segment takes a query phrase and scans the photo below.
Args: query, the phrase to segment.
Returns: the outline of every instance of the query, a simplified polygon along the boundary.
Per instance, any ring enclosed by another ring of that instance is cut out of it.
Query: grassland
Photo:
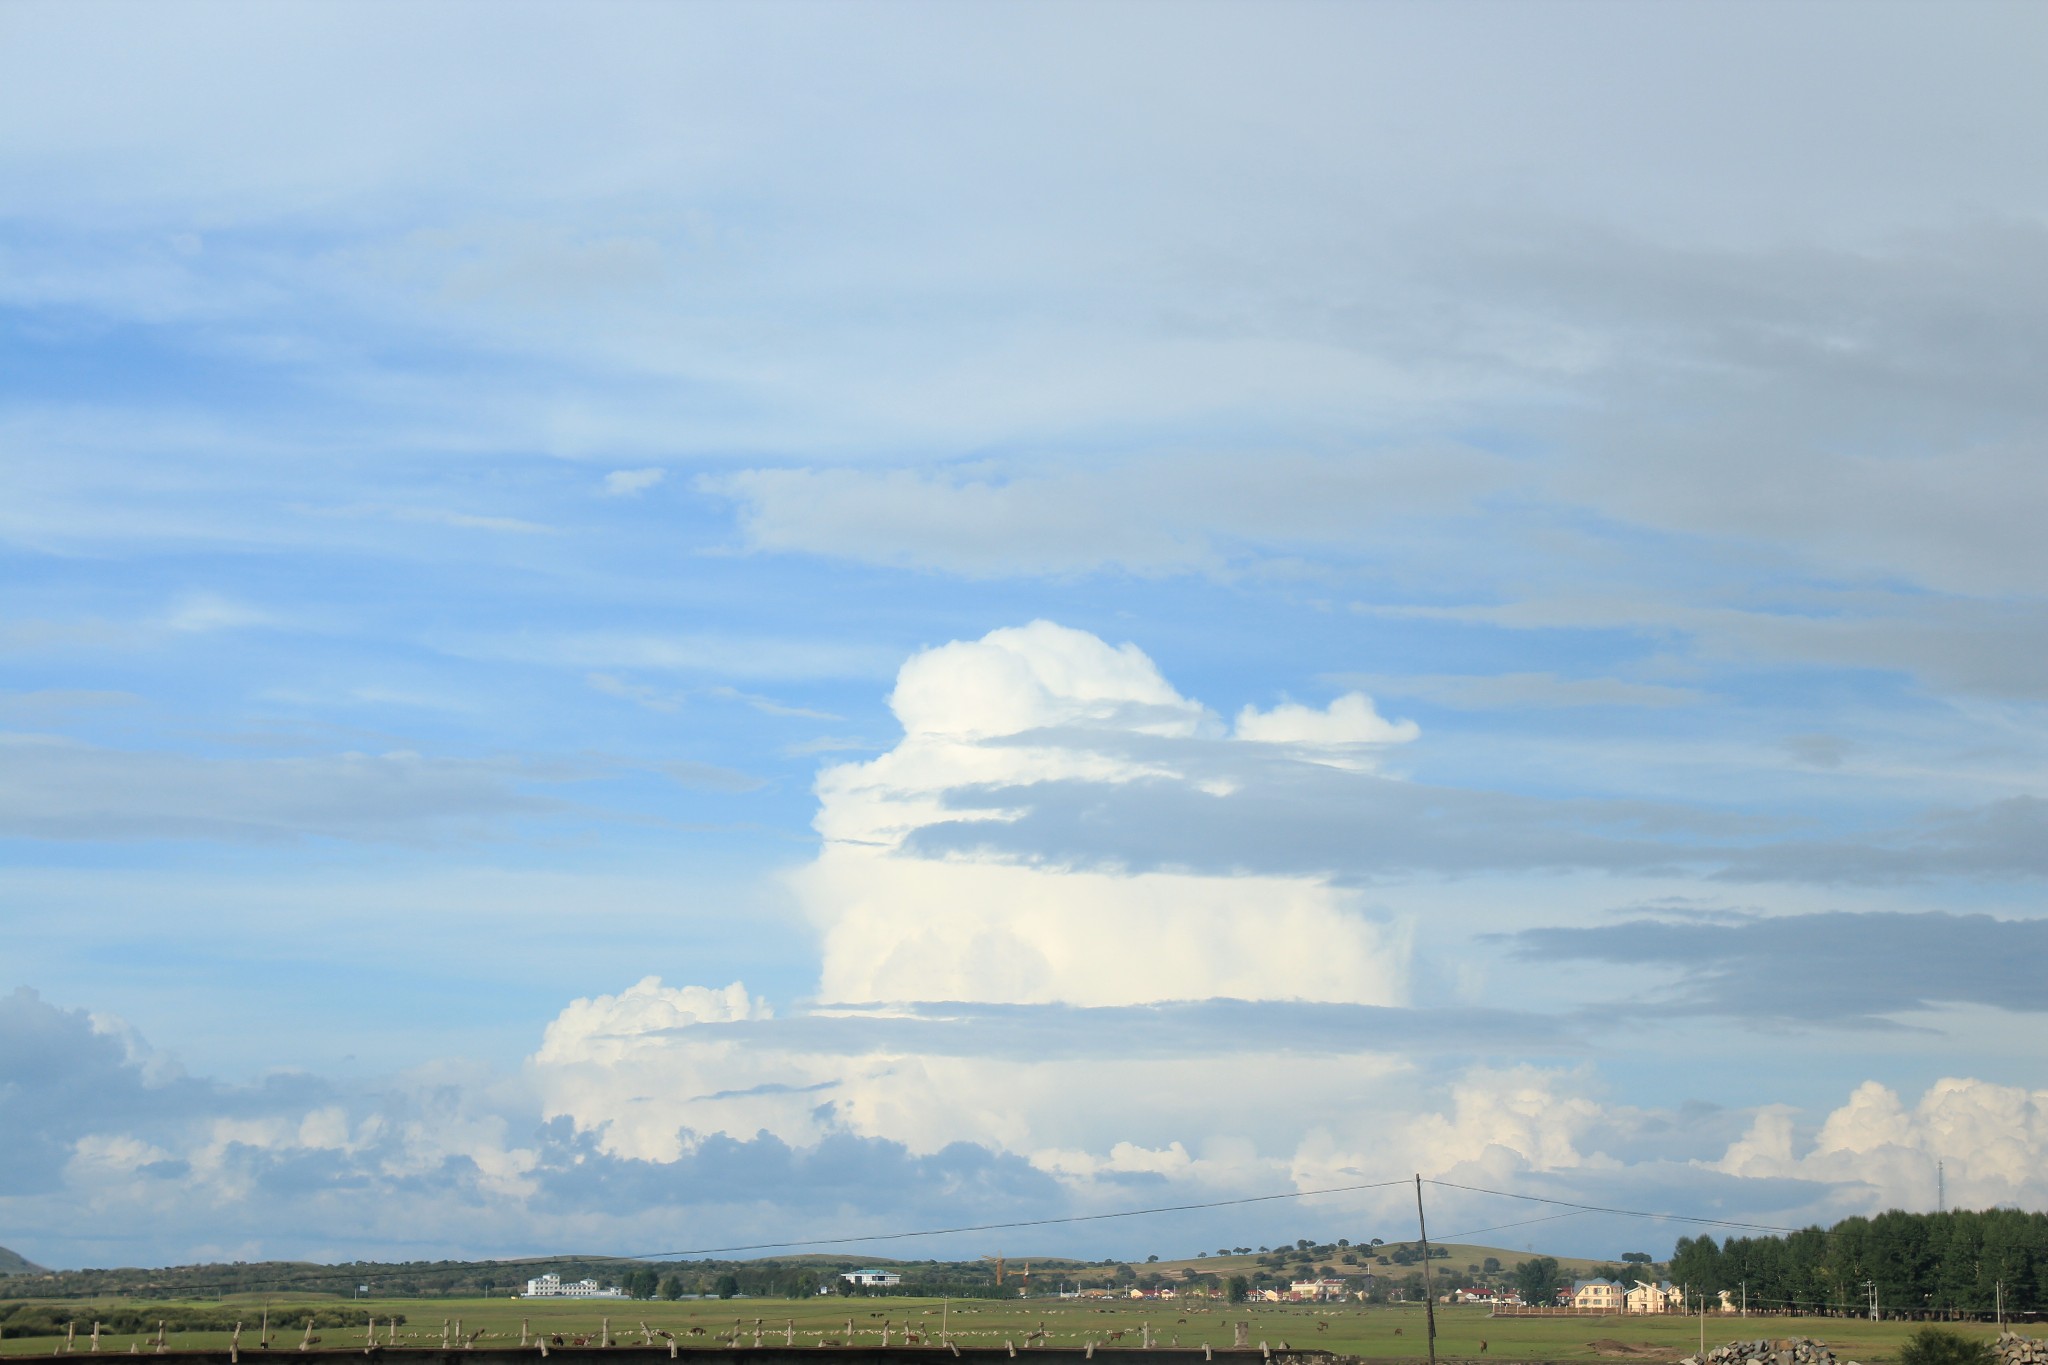
[[[1051,1345],[1106,1342],[1114,1331],[1127,1334],[1117,1345],[1135,1345],[1146,1322],[1160,1344],[1228,1346],[1234,1320],[1250,1322],[1250,1338],[1378,1359],[1413,1358],[1428,1351],[1421,1305],[1222,1305],[1203,1301],[965,1300],[830,1297],[807,1300],[753,1299],[679,1301],[459,1299],[368,1299],[360,1302],[364,1320],[404,1315],[400,1345],[439,1346],[443,1327],[487,1334],[479,1344],[516,1344],[523,1322],[533,1331],[596,1340],[607,1317],[615,1342],[639,1343],[642,1327],[673,1332],[687,1343],[713,1344],[737,1322],[749,1344],[758,1318],[766,1340],[779,1344],[792,1328],[798,1345],[845,1340],[849,1318],[859,1344],[876,1344],[886,1322],[894,1344],[906,1328],[935,1337],[942,1320],[961,1345],[1019,1342],[1042,1324]],[[1701,1320],[1684,1317],[1494,1319],[1482,1309],[1439,1306],[1438,1354],[1451,1359],[1498,1361],[1598,1360],[1672,1362],[1698,1348]],[[1739,1338],[1809,1336],[1827,1341],[1844,1361],[1888,1363],[1917,1324],[1845,1318],[1708,1318],[1704,1325],[1708,1346]],[[249,1296],[226,1300],[246,1314],[243,1347],[251,1348],[264,1312],[278,1350],[297,1347],[308,1309],[336,1307],[334,1295]],[[62,1346],[62,1337],[0,1340],[0,1355],[47,1356]],[[226,1332],[173,1333],[173,1348],[226,1348]],[[321,1347],[362,1347],[366,1337],[361,1327],[319,1330]],[[101,1351],[126,1354],[137,1337],[104,1337]],[[1987,1324],[1956,1324],[1957,1331],[1989,1339],[1995,1332]],[[92,1306],[73,1299],[65,1304],[90,1319]],[[224,1301],[215,1298],[189,1305],[219,1311]],[[155,1307],[125,1299],[98,1306]]]

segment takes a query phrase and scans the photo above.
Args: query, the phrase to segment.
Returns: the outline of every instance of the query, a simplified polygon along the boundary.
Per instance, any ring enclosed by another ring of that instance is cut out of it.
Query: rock
[[[1714,1347],[1703,1355],[1689,1358],[1693,1365],[1837,1365],[1836,1358],[1823,1342],[1810,1338],[1789,1338],[1778,1340],[1758,1339],[1737,1341]],[[2048,1365],[2048,1355],[2038,1360],[2001,1359],[1998,1365]]]
[[[2048,1360],[2048,1341],[2022,1336],[2015,1332],[2008,1330],[2001,1333],[1993,1347],[1994,1353],[2001,1365],[2044,1365]]]

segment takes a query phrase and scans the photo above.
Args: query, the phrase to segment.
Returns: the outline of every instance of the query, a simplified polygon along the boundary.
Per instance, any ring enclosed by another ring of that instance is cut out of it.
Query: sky
[[[860,1246],[850,1254],[1165,1256],[1287,1240],[1412,1236],[1414,1175],[1432,1178],[1432,1234],[1555,1253],[1662,1255],[1705,1223],[1579,1214],[1452,1186],[1777,1228],[1938,1202],[2048,1208],[2048,654],[2048,79],[2048,8],[2018,4],[104,5],[0,5],[0,1194],[0,1242],[47,1266],[681,1251],[1301,1194],[1289,1201]]]

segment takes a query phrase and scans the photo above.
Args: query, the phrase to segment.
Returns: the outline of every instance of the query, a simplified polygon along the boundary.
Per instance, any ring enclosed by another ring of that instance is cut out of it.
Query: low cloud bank
[[[440,1064],[365,1087],[293,1075],[242,1088],[181,1076],[118,1024],[17,991],[0,1009],[0,1069],[13,1162],[0,1209],[31,1258],[50,1264],[164,1263],[232,1252],[236,1257],[523,1254],[567,1245],[666,1249],[681,1218],[699,1244],[841,1236],[1368,1183],[1413,1172],[1491,1188],[1787,1223],[1927,1202],[1938,1159],[1958,1205],[2048,1200],[2048,1095],[1962,1077],[1939,1081],[1914,1101],[1869,1082],[1815,1124],[1785,1105],[1748,1112],[1637,1109],[1610,1103],[1587,1072],[1534,1065],[1449,1068],[1316,1042],[1234,1057],[1104,1057],[1088,1063],[983,1058],[861,1045],[859,1016],[806,1018],[807,1047],[737,1046],[733,1030],[778,1027],[740,987],[715,993],[642,982],[617,996],[572,1003],[518,1075]],[[1306,1227],[1405,1229],[1404,1200],[1384,1190],[1308,1200],[1285,1217]],[[1504,1221],[1500,1201],[1443,1190],[1444,1218],[1478,1229]],[[1140,1234],[1202,1243],[1243,1220],[1226,1210],[1208,1222],[1181,1217]],[[1047,1248],[1099,1251],[1099,1230],[1046,1232]],[[814,1041],[838,1026],[855,1034],[833,1049]],[[935,1014],[915,1027],[942,1038],[950,1025]],[[1565,1242],[1605,1235],[1574,1223]],[[96,1107],[79,1102],[81,1088],[108,1098]]]

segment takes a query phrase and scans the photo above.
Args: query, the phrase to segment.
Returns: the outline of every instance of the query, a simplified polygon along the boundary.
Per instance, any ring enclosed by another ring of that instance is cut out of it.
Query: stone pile
[[[1776,1340],[1760,1339],[1737,1341],[1713,1348],[1703,1356],[1687,1356],[1679,1365],[1838,1365],[1835,1355],[1823,1342],[1809,1337]],[[2009,1365],[2048,1365],[2048,1355],[2038,1361],[2010,1362]]]
[[[2003,1331],[1998,1337],[1994,1350],[2000,1365],[2048,1365],[2048,1340],[2029,1338],[2010,1331]]]

